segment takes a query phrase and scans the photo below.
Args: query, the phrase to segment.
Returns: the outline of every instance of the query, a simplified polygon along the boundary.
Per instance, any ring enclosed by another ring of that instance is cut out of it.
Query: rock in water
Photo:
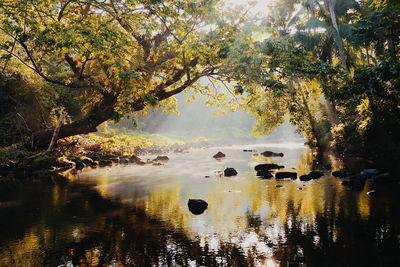
[[[236,170],[233,168],[226,168],[224,171],[224,176],[228,176],[226,177],[232,176],[236,176],[238,174]]]
[[[297,179],[297,173],[293,172],[278,172],[277,174],[276,172],[275,178],[278,179],[282,179],[289,178],[293,180]]]
[[[260,154],[266,157],[282,157],[285,155],[282,153],[277,153],[270,151],[265,151]]]
[[[169,159],[169,157],[167,156],[158,156],[153,160],[156,161],[168,161]]]
[[[122,164],[129,164],[130,162],[129,158],[123,157],[119,159],[119,163]]]
[[[141,165],[145,165],[146,163],[141,159],[135,155],[132,155],[130,158],[130,162],[131,162],[135,164]]]
[[[271,178],[274,176],[267,170],[259,170],[256,175],[259,177],[261,177],[265,179]]]
[[[220,159],[225,157],[227,156],[223,153],[219,151],[219,152],[214,155],[213,157],[216,159]]]
[[[101,167],[110,166],[112,166],[113,162],[110,160],[100,160],[98,165]]]
[[[276,169],[284,168],[284,166],[282,166],[275,164],[259,164],[257,165],[256,165],[254,169],[257,171],[263,170],[267,170],[267,171],[271,170]]]
[[[340,171],[336,171],[332,172],[332,176],[340,178],[344,178],[347,174],[347,171],[343,170],[338,170]]]
[[[311,179],[313,178],[308,175],[302,175],[299,177],[300,181],[308,181],[313,180]]]
[[[317,171],[313,171],[309,173],[308,176],[309,176],[313,179],[317,179],[321,178],[324,174],[321,172]]]
[[[208,203],[203,200],[199,199],[189,199],[188,202],[188,207],[191,212],[196,215],[199,215],[203,213],[207,208],[208,207]]]
[[[84,168],[85,166],[86,168],[86,163],[85,165],[82,161],[78,161],[76,162],[75,163],[75,168],[78,170],[80,170]]]

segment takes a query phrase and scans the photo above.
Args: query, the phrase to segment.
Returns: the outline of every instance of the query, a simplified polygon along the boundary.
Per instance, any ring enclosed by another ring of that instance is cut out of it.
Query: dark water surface
[[[171,160],[164,166],[123,166],[85,170],[77,174],[68,174],[69,183],[29,183],[22,186],[10,186],[0,198],[0,266],[229,266],[400,266],[400,191],[398,182],[376,188],[369,181],[361,192],[350,191],[341,185],[341,181],[328,173],[320,179],[307,182],[266,180],[257,178],[253,169],[257,163],[273,162],[285,165],[287,171],[296,171],[301,175],[311,170],[312,156],[310,151],[302,145],[291,143],[242,146],[192,150],[186,154],[170,154]],[[188,209],[187,202],[189,198],[199,198],[208,202],[208,208],[202,215],[193,215]],[[246,149],[269,150],[285,153],[285,157],[269,159],[242,152]],[[214,171],[234,166],[239,175],[231,178],[219,177]],[[228,156],[223,161],[216,161],[211,156],[218,151],[222,151]],[[372,197],[365,193],[373,188],[377,190],[377,195]],[[333,167],[340,168],[341,162],[336,162]]]

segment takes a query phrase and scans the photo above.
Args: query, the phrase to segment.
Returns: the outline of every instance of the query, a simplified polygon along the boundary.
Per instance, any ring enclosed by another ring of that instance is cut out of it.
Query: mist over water
[[[207,98],[203,96],[196,96],[195,100],[187,105],[186,101],[188,95],[183,94],[177,96],[179,114],[164,114],[161,109],[150,110],[148,115],[138,119],[138,129],[148,133],[155,133],[177,138],[183,137],[186,138],[195,138],[204,137],[213,141],[232,143],[267,143],[279,141],[292,142],[305,142],[304,138],[296,132],[296,127],[287,122],[272,131],[270,135],[266,136],[256,136],[252,135],[252,131],[255,119],[241,109],[234,112],[229,112],[223,115],[214,116],[219,110],[215,107],[206,105]]]

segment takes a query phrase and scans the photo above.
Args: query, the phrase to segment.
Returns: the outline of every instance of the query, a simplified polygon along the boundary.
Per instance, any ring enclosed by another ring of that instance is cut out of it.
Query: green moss
[[[35,167],[39,168],[46,167],[50,166],[55,165],[58,163],[58,159],[60,156],[59,154],[51,152],[45,152],[37,154],[33,157],[31,164]]]

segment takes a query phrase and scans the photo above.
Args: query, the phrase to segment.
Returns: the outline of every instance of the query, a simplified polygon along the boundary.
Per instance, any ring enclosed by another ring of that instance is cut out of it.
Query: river
[[[67,182],[41,183],[39,177],[31,177],[30,182],[21,186],[11,186],[0,203],[0,266],[201,266],[400,266],[400,203],[398,182],[378,187],[368,182],[362,191],[352,191],[341,185],[341,179],[332,177],[328,170],[321,179],[311,181],[262,179],[255,176],[254,166],[260,163],[275,163],[284,165],[286,171],[295,171],[300,175],[313,170],[312,151],[300,143],[271,143],[240,146],[213,147],[169,154],[170,159],[164,166],[153,166],[121,165],[109,168],[86,169],[75,173],[69,173]],[[188,199],[204,199],[209,207],[200,215],[193,215],[188,208]],[[285,157],[268,158],[255,154],[267,150],[283,152]],[[222,177],[216,172],[232,166],[239,174],[233,177]],[[218,151],[225,153],[227,158],[219,161],[211,157]],[[343,167],[341,161],[334,161],[333,167],[337,169]],[[371,196],[365,194],[372,189],[377,189],[377,195]],[[243,149],[252,149],[258,152],[243,152]]]

